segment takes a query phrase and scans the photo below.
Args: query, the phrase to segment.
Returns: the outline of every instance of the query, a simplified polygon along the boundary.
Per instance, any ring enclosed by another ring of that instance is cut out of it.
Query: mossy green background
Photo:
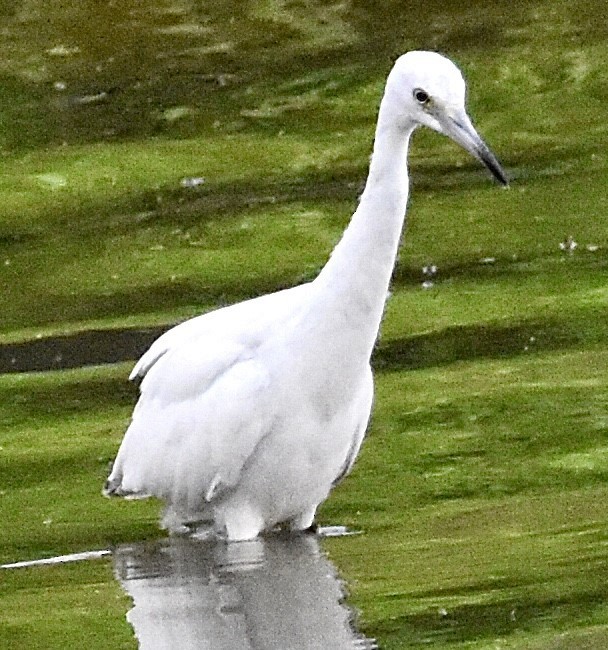
[[[355,470],[322,507],[318,521],[364,530],[364,535],[324,542],[326,550],[346,581],[363,630],[386,647],[571,649],[608,647],[608,531],[607,210],[607,10],[598,2],[298,2],[50,2],[1,1],[0,122],[0,337],[6,342],[89,329],[171,323],[212,308],[315,277],[349,219],[365,177],[377,106],[392,59],[410,48],[438,49],[459,62],[469,82],[469,112],[513,179],[510,190],[499,189],[474,160],[434,133],[415,134],[410,161],[412,187],[408,225],[374,362],[378,384],[371,430]],[[105,501],[99,491],[137,395],[127,381],[128,363],[114,366],[0,377],[0,562],[33,559],[156,536],[158,504]],[[129,606],[105,560],[65,567],[37,568],[0,573],[0,646],[10,648],[135,647],[124,615]],[[438,266],[433,288],[422,290],[422,265]],[[559,247],[569,236],[579,244],[569,253]],[[183,178],[204,178],[202,185],[184,188]]]

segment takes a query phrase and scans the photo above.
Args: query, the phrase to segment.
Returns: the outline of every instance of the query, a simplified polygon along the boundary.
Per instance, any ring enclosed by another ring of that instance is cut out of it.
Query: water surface
[[[142,650],[212,649],[217,650],[322,650],[373,649],[375,644],[353,630],[353,612],[343,605],[344,586],[313,535],[272,536],[248,542],[228,543],[222,541],[175,537],[151,542],[120,546],[113,555],[116,577],[134,602],[127,617],[135,632]]]

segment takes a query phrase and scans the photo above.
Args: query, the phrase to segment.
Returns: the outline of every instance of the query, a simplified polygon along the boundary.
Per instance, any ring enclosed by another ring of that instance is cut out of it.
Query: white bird
[[[325,267],[314,281],[207,313],[176,326],[157,339],[132,370],[130,379],[141,379],[140,397],[103,492],[107,495],[160,497],[167,505],[163,524],[171,530],[181,530],[192,521],[213,521],[216,530],[231,540],[247,540],[282,523],[297,531],[311,528],[317,507],[353,466],[364,437],[372,407],[373,383],[370,359],[376,340],[403,227],[408,196],[407,154],[411,135],[420,124],[447,135],[484,163],[504,186],[508,180],[499,163],[477,133],[465,111],[465,84],[459,69],[448,59],[434,52],[414,51],[401,55],[390,72],[380,106],[368,178],[355,213]]]

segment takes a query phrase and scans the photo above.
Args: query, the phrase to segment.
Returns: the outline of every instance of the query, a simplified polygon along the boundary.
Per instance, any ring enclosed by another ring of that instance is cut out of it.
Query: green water
[[[320,523],[342,523],[366,534],[324,544],[347,582],[365,634],[378,637],[381,647],[568,649],[608,647],[608,372],[606,368],[608,235],[606,125],[608,10],[599,2],[288,2],[18,2],[0,1],[0,341],[19,341],[66,331],[175,322],[204,310],[313,278],[348,221],[365,176],[378,101],[393,58],[411,48],[438,49],[459,62],[469,82],[469,112],[513,179],[510,190],[500,190],[477,164],[447,140],[429,132],[415,135],[411,156],[412,192],[404,241],[374,363],[377,371],[376,405],[370,434],[353,474],[336,490],[320,512]],[[0,560],[4,562],[95,548],[156,535],[156,504],[107,502],[99,497],[100,486],[124,430],[136,394],[126,382],[128,365],[0,378]],[[123,616],[128,607],[107,563],[0,576],[0,646],[10,648],[135,647]],[[424,291],[422,266],[437,265],[434,287]],[[578,245],[569,252],[559,247],[570,238]]]

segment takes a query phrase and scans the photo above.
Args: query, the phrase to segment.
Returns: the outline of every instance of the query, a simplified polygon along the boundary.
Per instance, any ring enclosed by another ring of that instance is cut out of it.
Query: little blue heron
[[[487,166],[500,183],[507,185],[506,174],[474,128],[465,110],[465,84],[459,69],[448,59],[434,52],[412,51],[399,57],[389,75],[380,107],[368,177],[356,211],[331,257],[314,281],[213,311],[180,324],[159,337],[134,367],[130,379],[141,379],[140,396],[104,490],[106,495],[160,497],[167,505],[162,524],[171,530],[185,530],[191,522],[212,521],[216,530],[231,540],[247,540],[280,524],[297,531],[311,528],[318,505],[352,468],[365,435],[372,406],[373,380],[370,359],[378,333],[405,217],[408,189],[407,154],[411,135],[420,124],[449,136]]]

